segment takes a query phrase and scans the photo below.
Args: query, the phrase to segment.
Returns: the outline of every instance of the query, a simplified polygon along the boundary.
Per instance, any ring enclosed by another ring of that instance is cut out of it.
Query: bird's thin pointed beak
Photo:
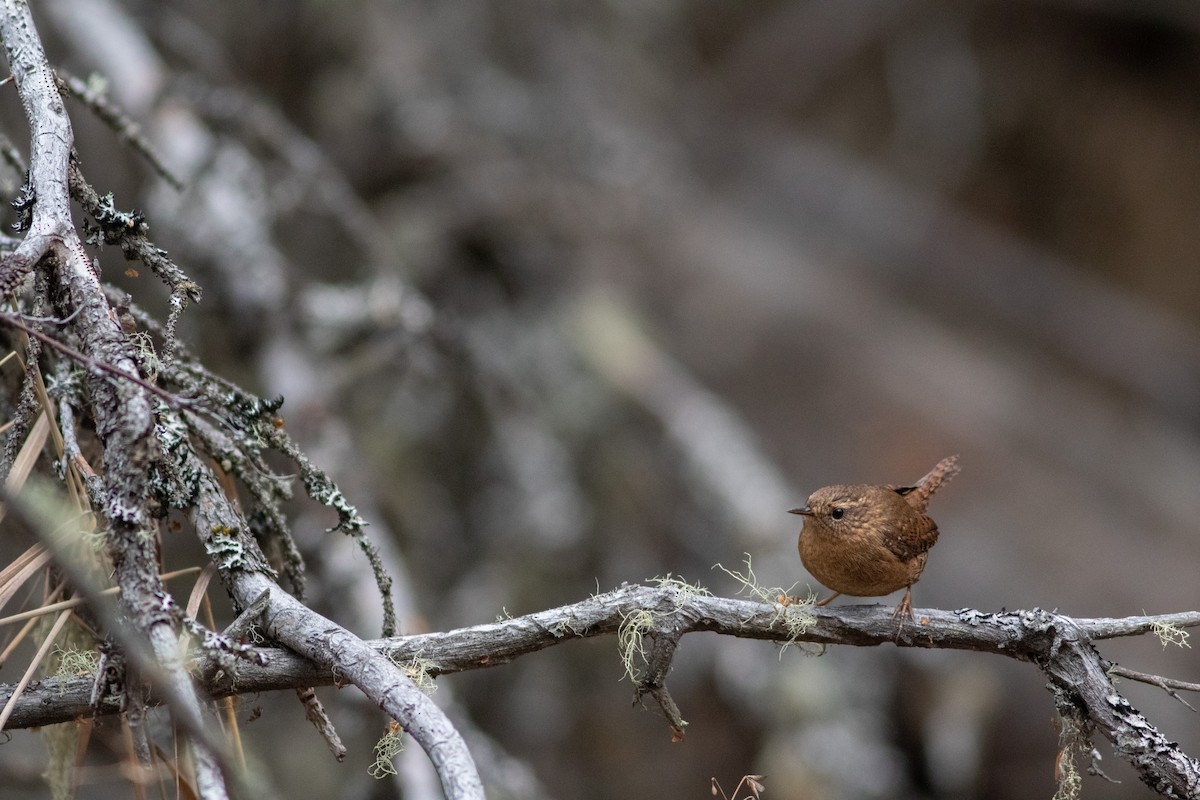
[[[812,510],[810,506],[806,505],[799,508],[791,509],[788,513],[807,516],[812,516]]]

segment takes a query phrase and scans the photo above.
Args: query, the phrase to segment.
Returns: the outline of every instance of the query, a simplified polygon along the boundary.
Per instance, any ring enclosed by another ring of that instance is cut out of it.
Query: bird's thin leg
[[[834,592],[832,595],[825,599],[815,603],[815,606],[825,606],[833,600],[838,597],[843,593],[839,592]]]
[[[911,586],[906,587],[905,593],[892,616],[898,623],[899,628],[898,633],[903,630],[905,618],[915,621],[915,617],[911,599]]]

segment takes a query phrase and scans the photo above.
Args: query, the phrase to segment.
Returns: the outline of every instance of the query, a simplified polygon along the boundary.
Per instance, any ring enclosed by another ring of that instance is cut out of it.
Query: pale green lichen
[[[646,661],[644,637],[653,628],[656,617],[656,613],[646,609],[639,609],[622,616],[622,621],[617,634],[619,651],[626,676],[637,685],[641,679],[641,672],[636,665],[636,660]]]
[[[637,662],[645,663],[647,656],[645,648],[645,637],[655,626],[659,618],[669,616],[669,612],[658,612],[648,609],[637,609],[622,615],[622,622],[618,629],[617,635],[620,659],[627,677],[636,684],[641,682],[643,676]],[[711,595],[709,591],[700,585],[691,583],[669,574],[664,577],[654,577],[647,582],[672,591],[673,595],[673,603],[676,609],[682,608],[692,597]]]
[[[1055,773],[1057,788],[1052,800],[1078,800],[1081,794],[1082,778],[1077,765],[1078,759],[1090,749],[1090,742],[1086,734],[1076,721],[1063,715],[1059,720],[1060,731],[1059,750],[1055,766]]]
[[[648,582],[663,588],[674,590],[676,608],[680,607],[693,597],[704,596],[711,596],[711,592],[699,584],[692,584],[680,577],[676,577],[669,573],[664,577],[651,578]]]
[[[399,659],[395,653],[388,653],[389,660],[403,671],[418,689],[427,695],[432,694],[437,688],[433,675],[436,665],[431,661],[422,657],[422,649],[406,661]]]
[[[796,589],[797,583],[786,589],[779,587],[765,587],[759,583],[753,570],[751,556],[747,553],[744,560],[745,572],[730,569],[718,563],[714,567],[721,570],[741,584],[737,594],[747,594],[775,607],[775,616],[773,623],[781,623],[788,635],[783,644],[784,650],[798,641],[818,619],[811,611],[815,607],[816,595],[809,590],[804,597],[794,596],[790,593]]]
[[[1151,623],[1151,630],[1159,639],[1165,649],[1169,645],[1173,645],[1190,648],[1188,640],[1190,636],[1189,632],[1171,623],[1159,621]]]
[[[397,773],[392,761],[395,756],[404,749],[403,737],[404,733],[403,728],[398,723],[394,722],[389,723],[388,729],[374,747],[375,760],[368,769],[368,773],[374,778],[380,779]]]
[[[54,658],[57,663],[54,674],[59,680],[59,688],[60,694],[65,692],[67,679],[95,674],[98,667],[98,656],[96,650],[64,649],[59,648],[54,651]]]

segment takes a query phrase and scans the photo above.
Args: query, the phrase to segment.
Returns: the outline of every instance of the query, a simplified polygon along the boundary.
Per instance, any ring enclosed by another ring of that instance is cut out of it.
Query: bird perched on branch
[[[804,506],[789,511],[806,517],[798,540],[800,557],[807,571],[835,593],[817,604],[824,605],[842,594],[854,596],[882,596],[904,587],[905,593],[894,615],[902,622],[904,616],[912,617],[911,587],[920,577],[939,532],[936,524],[925,512],[932,495],[960,471],[956,455],[942,460],[915,485],[898,487],[887,485],[856,484],[828,486],[813,492]]]

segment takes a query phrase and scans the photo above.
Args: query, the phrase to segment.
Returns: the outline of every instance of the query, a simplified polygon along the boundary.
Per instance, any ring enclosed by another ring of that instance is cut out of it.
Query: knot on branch
[[[1072,621],[1057,614],[1036,607],[1018,612],[1018,621],[1024,632],[1022,638],[1032,660],[1042,667],[1057,657],[1060,649],[1066,642],[1085,643],[1089,640]]]
[[[98,644],[99,657],[89,702],[95,716],[101,712],[101,704],[110,698],[115,700],[119,709],[124,710],[127,702],[126,691],[126,661],[122,652],[111,639],[107,638]]]
[[[706,590],[669,577],[657,580],[661,588],[657,595],[656,608],[640,607],[622,615],[622,622],[618,630],[618,640],[626,673],[635,684],[634,704],[639,704],[647,694],[659,705],[671,728],[673,741],[682,741],[687,724],[665,686],[665,680],[672,667],[673,659],[681,637],[696,626],[697,618],[695,612],[688,609],[688,602],[699,594],[707,594]]]

